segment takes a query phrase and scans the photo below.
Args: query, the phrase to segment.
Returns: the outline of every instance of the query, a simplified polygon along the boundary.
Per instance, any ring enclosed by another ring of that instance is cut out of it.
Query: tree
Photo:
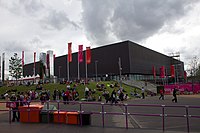
[[[22,59],[20,59],[17,55],[17,53],[14,53],[14,56],[9,59],[9,72],[10,74],[9,75],[17,80],[18,79],[22,76]]]
[[[190,60],[189,67],[190,75],[192,76],[196,76],[198,72],[199,65],[198,62],[199,60],[197,56],[194,56],[191,61]]]

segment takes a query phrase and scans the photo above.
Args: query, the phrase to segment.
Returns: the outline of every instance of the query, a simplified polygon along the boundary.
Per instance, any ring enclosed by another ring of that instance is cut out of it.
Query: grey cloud
[[[58,29],[56,30],[61,30],[69,26],[71,26],[76,29],[80,27],[76,24],[76,23],[72,21],[68,18],[66,13],[61,11],[60,11],[53,10],[49,11],[48,15],[41,20],[42,26],[43,28],[51,30]]]
[[[35,16],[44,8],[43,2],[42,4],[41,0],[15,0],[13,1],[2,1],[0,4],[1,7],[8,9],[8,11],[9,11],[14,14],[21,16],[27,15],[30,16],[36,15]]]
[[[3,46],[0,48],[8,53],[17,53],[22,51],[23,50],[27,50],[28,48],[24,46],[25,43],[24,42],[14,41],[7,41],[5,42],[1,42],[0,46]]]
[[[82,20],[85,27],[85,31],[87,34],[88,39],[94,43],[99,44],[106,43],[110,40],[109,35],[113,35],[119,40],[127,40],[127,39],[135,41],[141,41],[146,39],[159,31],[164,25],[169,24],[173,24],[177,20],[186,14],[191,8],[192,4],[198,1],[196,0],[180,0],[182,1],[176,0],[126,0],[128,1],[120,0],[103,0],[105,1],[99,0],[89,0],[85,1],[82,1],[83,12],[82,15]]]
[[[20,0],[20,4],[25,6],[24,7],[24,8],[26,12],[30,14],[34,14],[38,12],[44,8],[44,6],[42,2],[40,1],[42,0]]]
[[[28,44],[28,46],[29,44],[31,48],[32,47],[37,50],[41,50],[46,48],[50,48],[51,46],[52,45],[44,44],[42,40],[39,36],[34,36],[36,37],[32,37],[34,38],[30,40]]]

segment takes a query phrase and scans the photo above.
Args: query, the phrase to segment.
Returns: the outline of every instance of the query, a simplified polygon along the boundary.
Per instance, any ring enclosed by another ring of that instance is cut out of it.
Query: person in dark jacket
[[[177,102],[177,89],[175,87],[173,91],[173,95],[174,99],[173,97],[172,102],[178,103]]]
[[[15,120],[19,121],[19,116],[16,114],[20,111],[18,111],[19,102],[17,101],[17,97],[14,95],[12,95],[10,99],[10,101],[13,101],[11,102],[12,106],[11,106],[13,114],[12,117],[12,122],[15,122]]]
[[[112,104],[115,103],[116,105],[117,101],[117,97],[116,90],[114,88],[111,94],[111,100]]]

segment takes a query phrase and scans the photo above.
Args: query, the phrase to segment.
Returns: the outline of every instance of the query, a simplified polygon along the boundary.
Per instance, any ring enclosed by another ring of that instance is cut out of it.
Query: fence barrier
[[[188,133],[190,132],[190,124],[191,124],[189,120],[191,118],[195,118],[199,119],[200,117],[200,115],[193,115],[189,114],[189,109],[200,109],[200,106],[179,105],[167,105],[147,104],[119,104],[121,103],[114,104],[114,105],[122,107],[124,109],[123,112],[105,112],[105,106],[111,106],[111,104],[109,103],[93,102],[89,102],[71,101],[67,101],[68,104],[78,104],[79,106],[79,110],[72,110],[80,113],[80,124],[82,127],[82,115],[85,111],[83,110],[83,106],[86,105],[96,105],[101,106],[101,110],[100,112],[96,111],[90,111],[91,114],[99,114],[101,117],[102,123],[102,127],[105,127],[105,115],[124,115],[125,117],[125,128],[127,129],[129,128],[128,121],[128,116],[136,116],[155,117],[161,117],[162,119],[162,127],[163,133],[165,130],[165,121],[166,117],[179,118],[185,118],[186,120],[187,125],[186,125]],[[161,112],[160,114],[156,114],[148,113],[150,114],[142,113],[136,113],[128,112],[128,108],[131,107],[146,107],[150,108],[154,107],[157,108],[161,108]],[[57,104],[58,120],[60,119],[60,113],[63,111],[69,111],[67,110],[62,110],[60,107],[61,102],[62,104],[66,101],[56,100],[58,101],[45,101],[43,102],[47,105],[47,109],[46,109],[42,111],[47,111],[48,117],[48,124],[49,122],[49,115],[50,111],[56,111],[54,110],[49,109],[49,105],[50,103],[54,103]],[[184,115],[172,114],[168,114],[165,112],[166,108],[185,108],[185,113]],[[39,109],[31,109],[30,107],[32,102],[40,102],[42,101],[38,101],[34,100],[35,101],[27,102],[27,110],[23,110],[19,112],[28,112],[28,122],[30,122],[30,113],[35,111],[39,111]],[[0,110],[0,112],[3,112],[8,111],[9,113],[9,122],[11,125],[11,115],[13,111],[17,111],[19,110],[14,110],[10,108],[6,109],[4,109]],[[7,102],[5,101],[0,101],[0,103],[11,103],[11,101]]]

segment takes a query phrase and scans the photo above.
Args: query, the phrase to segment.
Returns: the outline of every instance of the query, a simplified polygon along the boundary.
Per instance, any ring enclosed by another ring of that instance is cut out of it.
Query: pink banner
[[[160,71],[160,78],[165,78],[165,67],[163,66],[161,66]]]
[[[78,58],[78,62],[83,62],[83,45],[79,45]]]
[[[22,51],[22,68],[24,65],[24,51]]]
[[[185,83],[187,84],[178,84],[166,85],[164,86],[165,92],[165,94],[171,94],[172,93],[174,88],[178,89],[180,93],[180,94],[184,94],[184,92],[191,92],[196,93],[194,94],[200,93],[200,84],[194,83],[196,84],[189,83]]]

